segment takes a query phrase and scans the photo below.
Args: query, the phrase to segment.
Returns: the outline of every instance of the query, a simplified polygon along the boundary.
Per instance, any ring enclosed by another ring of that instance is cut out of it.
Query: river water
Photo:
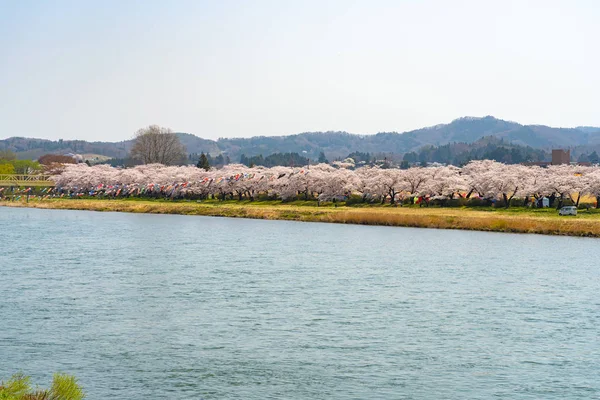
[[[32,376],[34,382],[47,387],[54,371],[76,374],[90,399],[596,399],[600,398],[600,241],[594,239],[454,231],[200,217],[0,208],[0,378],[20,371]]]

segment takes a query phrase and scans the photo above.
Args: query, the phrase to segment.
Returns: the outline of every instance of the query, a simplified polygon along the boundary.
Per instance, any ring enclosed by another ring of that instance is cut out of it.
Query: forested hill
[[[114,142],[89,142],[82,140],[60,140],[54,141],[42,139],[35,139],[19,137],[12,137],[0,141],[0,150],[10,150],[16,153],[19,159],[36,159],[45,154],[64,154],[68,153],[81,154],[95,154],[112,158],[123,158],[127,156],[131,147],[132,141]]]
[[[523,146],[507,142],[503,139],[499,139],[493,136],[489,136],[480,139],[472,143],[451,143],[439,146],[425,146],[418,151],[405,153],[402,160],[412,163],[430,163],[434,162],[462,166],[473,160],[489,159],[508,164],[514,164],[530,162],[551,161],[551,152],[541,149],[535,149],[529,146]]]
[[[179,133],[178,135],[189,153],[207,152],[214,156],[223,153],[229,156],[232,161],[237,162],[242,154],[249,157],[261,154],[265,156],[275,153],[297,153],[316,161],[321,151],[330,159],[340,158],[356,151],[375,154],[380,153],[402,154],[413,151],[418,151],[426,146],[441,146],[453,143],[473,143],[484,137],[492,136],[511,144],[546,150],[553,148],[575,148],[583,152],[587,148],[600,147],[600,127],[556,128],[540,125],[523,125],[488,116],[481,118],[466,117],[457,119],[449,123],[402,133],[392,132],[383,132],[372,135],[361,135],[344,132],[313,132],[284,136],[241,138],[223,138],[216,140],[204,139],[188,133]],[[131,145],[131,140],[115,143],[60,140],[54,141],[13,137],[0,141],[0,150],[8,149],[17,153],[20,158],[36,158],[45,153],[66,153],[97,154],[109,157],[125,157]]]

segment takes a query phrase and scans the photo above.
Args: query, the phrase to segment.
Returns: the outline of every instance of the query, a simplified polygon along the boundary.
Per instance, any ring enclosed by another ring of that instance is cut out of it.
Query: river
[[[600,252],[598,239],[419,229],[165,215],[153,215],[0,208],[0,378],[6,378],[18,371],[31,375],[34,382],[47,387],[53,372],[61,371],[77,375],[89,399],[488,399],[600,399]]]

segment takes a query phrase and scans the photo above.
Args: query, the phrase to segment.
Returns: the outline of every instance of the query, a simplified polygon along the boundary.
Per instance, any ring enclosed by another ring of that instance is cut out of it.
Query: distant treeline
[[[432,163],[461,166],[465,165],[471,161],[488,159],[507,164],[550,161],[552,155],[548,151],[510,143],[494,137],[485,137],[473,143],[454,143],[438,146],[426,146],[418,150],[402,154],[394,153],[375,153],[355,151],[343,158],[339,157],[331,161],[340,161],[351,158],[357,166],[372,166],[377,165],[383,168],[394,167],[408,168],[417,165],[426,165]],[[255,166],[273,167],[278,166],[300,166],[319,163],[330,163],[323,151],[319,154],[318,159],[311,159],[296,152],[278,153],[265,156],[261,154],[252,156],[240,155],[239,163],[250,167]],[[225,153],[214,156],[206,153],[209,166],[220,168],[233,162]],[[100,163],[116,166],[132,167],[141,163],[139,161],[129,158],[114,158]],[[590,162],[596,165],[600,160],[598,155],[595,151],[589,154],[584,152],[576,159],[580,162]],[[200,159],[200,153],[191,153],[182,165],[191,164],[197,164]]]
[[[600,161],[600,157],[595,150],[591,154],[583,153],[578,157],[577,161],[580,162],[588,162],[594,164],[598,164]]]
[[[482,160],[487,159],[492,160],[506,164],[517,164],[529,162],[534,162],[549,161],[551,157],[550,153],[543,150],[537,149],[527,146],[522,146],[508,143],[501,139],[489,137],[470,144],[464,143],[454,143],[438,146],[426,146],[416,152],[411,152],[404,154],[403,160],[408,163],[413,164],[420,163],[422,164],[435,162],[450,165],[462,166],[473,160]]]
[[[291,153],[275,153],[265,157],[261,154],[255,156],[247,157],[244,153],[240,157],[240,164],[248,166],[263,166],[267,167],[282,166],[302,166],[310,164],[310,160],[306,157],[301,156],[297,153],[293,152]]]
[[[29,160],[18,160],[15,153],[11,151],[7,150],[0,150],[0,174],[24,174],[33,173],[41,170],[41,166],[38,162]]]
[[[209,165],[215,167],[221,167],[225,165],[232,164],[229,156],[222,154],[216,155],[218,156],[212,157],[210,154],[206,153],[207,160]],[[193,164],[197,164],[200,159],[200,155],[205,153],[197,154],[199,153],[191,153],[188,157],[189,163]]]

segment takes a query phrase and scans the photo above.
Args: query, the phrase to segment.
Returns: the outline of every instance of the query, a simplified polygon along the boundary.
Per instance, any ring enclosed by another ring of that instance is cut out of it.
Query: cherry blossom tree
[[[423,186],[421,192],[423,194],[430,195],[432,199],[437,199],[441,200],[444,204],[445,200],[452,199],[456,196],[465,191],[467,187],[465,179],[461,174],[460,168],[453,166],[431,167],[429,173],[430,176]]]
[[[402,171],[403,188],[408,194],[411,198],[411,204],[414,196],[419,195],[422,189],[424,189],[426,183],[430,178],[431,174],[431,170],[427,168],[419,167],[413,167]]]
[[[461,168],[450,166],[417,167],[404,170],[392,168],[364,167],[353,169],[325,164],[293,168],[280,166],[271,168],[259,167],[250,168],[240,164],[230,164],[220,169],[205,170],[190,166],[167,166],[160,164],[149,164],[128,168],[116,168],[106,165],[69,164],[56,171],[52,178],[63,195],[114,197],[140,196],[170,198],[200,198],[217,197],[222,200],[229,198],[254,200],[257,196],[263,195],[288,201],[297,198],[326,200],[345,199],[354,194],[361,195],[364,201],[385,201],[389,198],[390,204],[394,205],[406,196],[439,199],[442,203],[457,196],[469,198],[473,194],[490,201],[501,200],[507,208],[512,199],[517,197],[541,199],[546,196],[551,199],[558,198],[558,208],[569,198],[577,206],[584,195],[591,194],[600,200],[600,168],[565,165],[552,166],[545,168],[503,164],[492,160],[473,161]]]

